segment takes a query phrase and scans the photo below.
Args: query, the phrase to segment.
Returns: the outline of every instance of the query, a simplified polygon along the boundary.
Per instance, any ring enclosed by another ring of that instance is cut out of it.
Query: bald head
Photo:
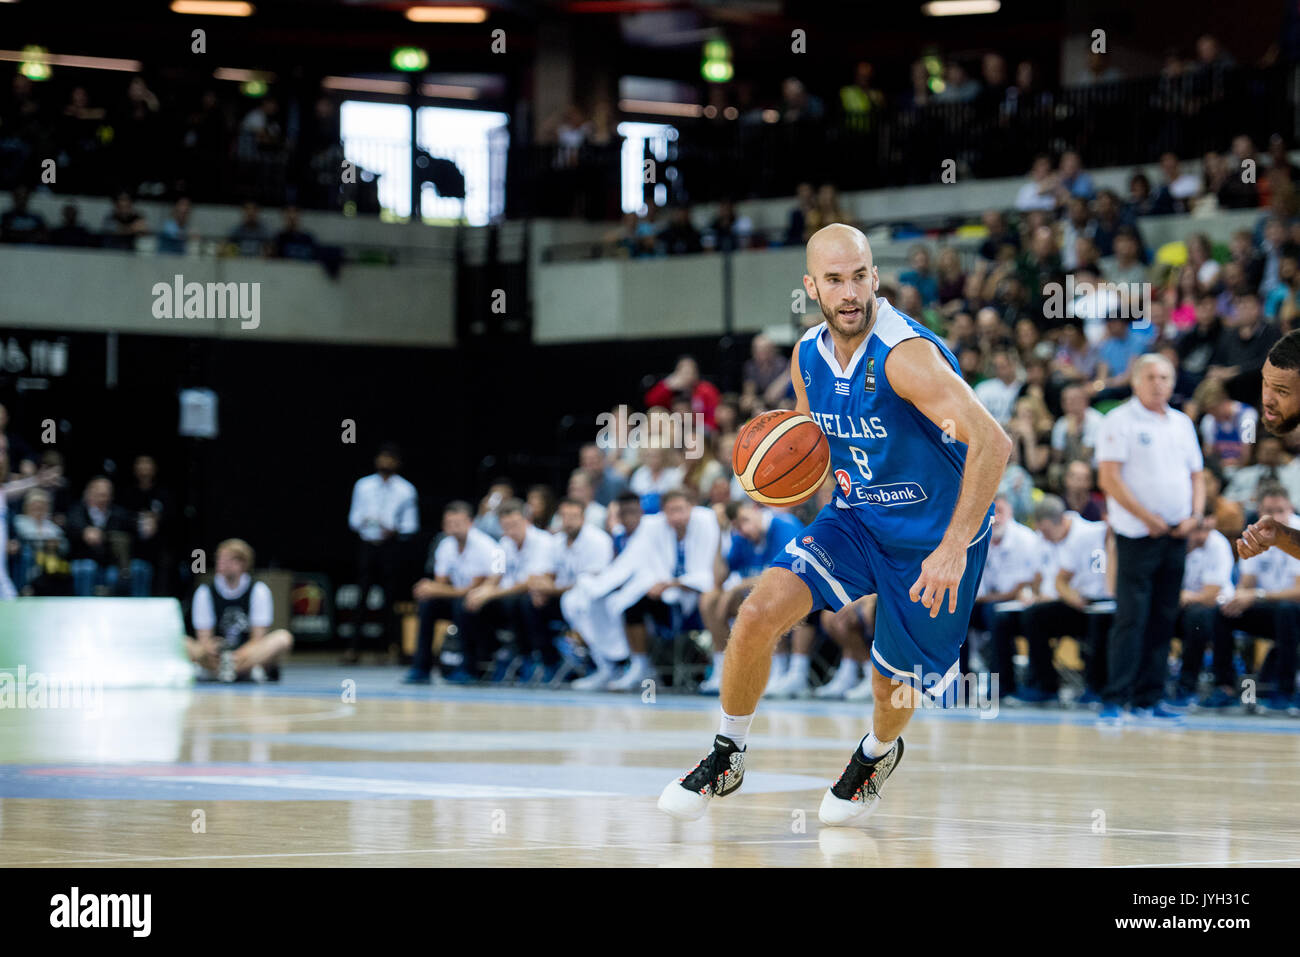
[[[816,278],[820,278],[820,271],[830,261],[838,262],[847,258],[863,259],[869,268],[873,265],[873,261],[870,246],[864,234],[856,228],[842,223],[834,223],[817,230],[810,238],[806,247],[806,271]]]
[[[864,334],[869,328],[875,312],[875,297],[879,279],[868,241],[860,230],[844,224],[831,224],[817,231],[809,240],[806,251],[805,291],[819,306],[832,332],[841,338],[852,339]]]

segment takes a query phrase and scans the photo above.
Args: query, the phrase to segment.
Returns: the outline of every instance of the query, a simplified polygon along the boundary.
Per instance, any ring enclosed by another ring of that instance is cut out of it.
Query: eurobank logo
[[[830,557],[823,547],[816,543],[812,536],[806,536],[801,540],[804,547],[814,555],[825,566],[827,570],[833,572],[835,567],[834,561]]]

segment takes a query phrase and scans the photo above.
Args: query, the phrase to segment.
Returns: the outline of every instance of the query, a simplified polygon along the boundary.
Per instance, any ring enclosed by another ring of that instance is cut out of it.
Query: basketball
[[[733,470],[746,494],[755,501],[770,506],[792,507],[802,503],[814,495],[826,480],[830,469],[830,450],[825,435],[813,420],[804,414],[789,410],[776,410],[760,414],[745,425],[737,436],[733,451]]]

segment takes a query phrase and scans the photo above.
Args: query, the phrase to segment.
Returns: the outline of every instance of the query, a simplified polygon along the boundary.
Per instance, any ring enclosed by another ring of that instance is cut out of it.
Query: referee
[[[1186,555],[1186,540],[1205,510],[1203,460],[1195,427],[1187,416],[1167,405],[1173,391],[1174,369],[1167,359],[1154,353],[1139,356],[1131,370],[1133,397],[1104,416],[1098,438],[1099,486],[1108,498],[1108,519],[1116,538],[1116,614],[1111,628],[1108,653],[1109,676],[1103,694],[1102,721],[1117,724],[1125,711],[1136,708],[1143,717],[1178,719],[1180,715],[1162,702],[1167,671],[1168,650],[1178,612]]]

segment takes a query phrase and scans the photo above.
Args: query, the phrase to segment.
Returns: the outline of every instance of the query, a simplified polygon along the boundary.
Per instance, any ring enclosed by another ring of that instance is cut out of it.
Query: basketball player
[[[827,825],[857,824],[879,806],[880,790],[903,756],[901,733],[924,694],[940,701],[954,680],[989,542],[993,498],[1011,450],[1010,440],[960,376],[958,362],[935,334],[876,295],[880,281],[866,237],[855,228],[835,223],[816,232],[807,244],[804,289],[818,304],[826,321],[809,330],[794,349],[791,366],[797,411],[811,416],[827,434],[837,489],[834,499],[767,570],[740,608],[726,650],[721,692],[722,718],[712,751],[688,774],[664,788],[658,807],[686,821],[702,816],[711,798],[735,792],[743,780],[747,735],[767,679],[772,650],[780,635],[817,608],[842,608],[867,593],[879,596],[873,649],[873,722],[836,784],[824,796],[819,817]]]
[[[1274,344],[1262,368],[1262,421],[1269,432],[1280,437],[1286,437],[1300,428],[1300,330],[1294,330]],[[1251,558],[1275,546],[1295,558],[1300,558],[1300,530],[1290,528],[1265,515],[1258,521],[1245,529],[1236,544],[1239,559]]]
[[[254,582],[250,576],[254,555],[252,548],[241,539],[229,539],[219,543],[216,554],[216,574],[212,585],[199,585],[195,592],[190,613],[196,637],[185,639],[189,656],[203,671],[203,678],[228,682],[238,680],[279,680],[279,664],[292,647],[293,639],[289,631],[282,629],[268,631],[273,619],[273,600],[269,587],[263,582]]]

